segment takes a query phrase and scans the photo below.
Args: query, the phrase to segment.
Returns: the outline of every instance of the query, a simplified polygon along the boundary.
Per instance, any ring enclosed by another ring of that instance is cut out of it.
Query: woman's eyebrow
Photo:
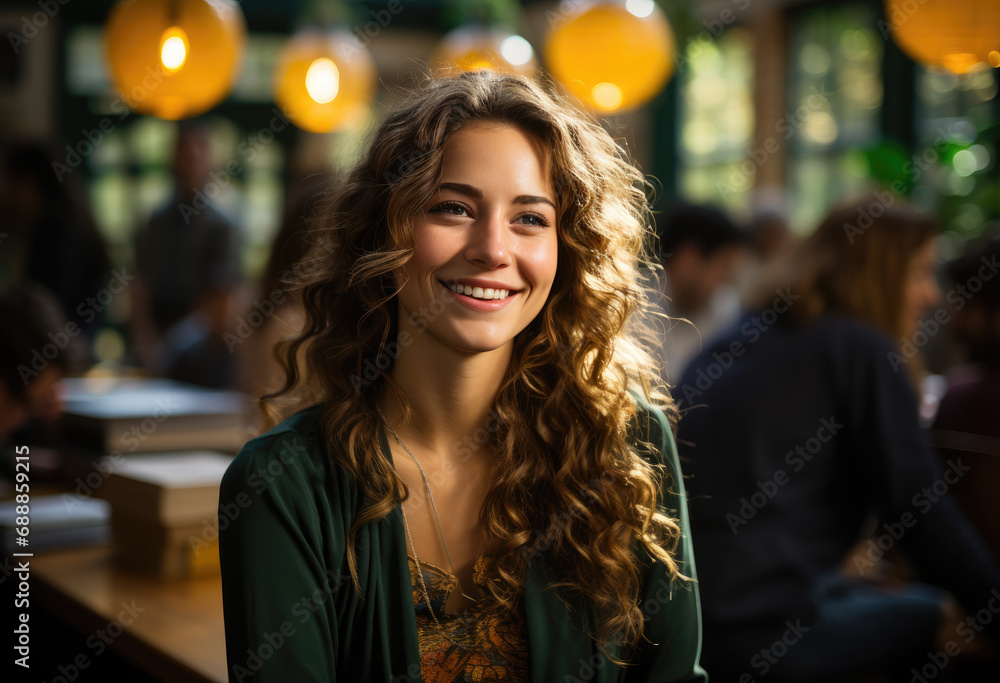
[[[513,200],[517,204],[537,204],[542,203],[550,205],[554,210],[556,207],[552,201],[545,197],[530,195],[520,195]]]
[[[483,199],[483,193],[480,189],[468,184],[460,183],[445,182],[440,184],[439,190],[452,190],[472,197],[476,199]]]
[[[483,199],[483,192],[478,188],[468,184],[460,183],[446,182],[440,184],[439,190],[451,190],[478,199]],[[555,204],[549,199],[545,197],[533,195],[519,195],[514,199],[514,203],[519,204],[537,204],[541,203],[548,204],[555,209]]]

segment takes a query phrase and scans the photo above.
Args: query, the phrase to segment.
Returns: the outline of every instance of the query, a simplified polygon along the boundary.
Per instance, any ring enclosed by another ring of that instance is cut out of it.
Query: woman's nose
[[[488,269],[494,269],[509,263],[510,257],[508,240],[509,236],[505,220],[498,212],[484,213],[482,218],[473,225],[469,237],[469,243],[466,250],[466,259]]]

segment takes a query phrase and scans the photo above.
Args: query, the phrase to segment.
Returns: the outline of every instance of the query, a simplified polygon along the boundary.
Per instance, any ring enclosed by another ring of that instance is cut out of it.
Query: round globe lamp
[[[436,48],[430,63],[438,73],[447,72],[453,73],[485,68],[503,72],[514,73],[530,77],[536,73],[537,61],[534,50],[528,41],[521,36],[502,30],[492,29],[477,25],[467,25],[455,29],[444,36]]]
[[[581,3],[575,11],[571,2],[566,13],[549,33],[544,52],[545,62],[553,76],[570,92],[602,113],[616,113],[643,105],[659,93],[673,74],[675,43],[672,30],[666,16],[653,0],[625,0],[620,2],[608,1],[591,4]]]
[[[234,0],[121,0],[113,8],[106,25],[106,49],[112,84],[133,111],[171,120],[183,119],[201,114],[221,102],[230,91],[238,75],[244,52],[246,29],[242,10]]]
[[[324,133],[358,124],[364,117],[376,90],[377,74],[374,62],[367,48],[346,30],[335,29],[331,31],[308,30],[300,32],[292,37],[279,56],[274,79],[274,94],[277,104],[293,123],[304,130],[316,133]]]
[[[916,61],[928,66],[946,69],[957,74],[965,74],[972,70],[989,66],[1000,67],[1000,0],[886,0],[883,33],[888,30],[901,50]]]

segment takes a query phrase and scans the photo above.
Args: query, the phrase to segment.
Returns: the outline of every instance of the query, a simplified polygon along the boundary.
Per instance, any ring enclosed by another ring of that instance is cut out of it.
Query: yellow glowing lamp
[[[437,72],[469,71],[483,68],[529,76],[534,76],[537,68],[537,61],[534,50],[528,41],[522,37],[505,31],[483,27],[478,25],[467,25],[455,29],[444,36],[436,48],[430,63]]]
[[[234,0],[121,0],[114,7],[107,21],[105,38],[112,83],[127,106],[135,111],[173,120],[195,116],[215,106],[229,93],[239,72],[243,57],[246,29],[242,10]]]
[[[885,0],[885,22],[880,27],[884,33],[889,30],[898,46],[913,59],[925,65],[942,67],[958,74],[964,74],[975,68],[987,66],[1000,67],[1000,1],[991,0]]]
[[[359,124],[366,115],[377,85],[376,67],[368,49],[346,30],[321,31],[310,29],[295,34],[281,52],[275,71],[274,82],[275,100],[286,116],[297,126],[307,131],[321,133]]]
[[[544,54],[549,71],[573,95],[593,105],[597,111],[608,113],[631,109],[646,103],[661,91],[673,73],[674,36],[667,18],[653,0],[625,0],[620,2],[608,1],[591,4],[572,2],[566,4],[547,39]]]

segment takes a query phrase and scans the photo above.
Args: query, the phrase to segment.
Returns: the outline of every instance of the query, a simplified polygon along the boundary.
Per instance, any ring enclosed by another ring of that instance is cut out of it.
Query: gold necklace
[[[461,589],[461,582],[454,570],[449,551],[434,499],[424,470],[414,455],[401,439],[394,429],[389,424],[382,415],[383,423],[388,431],[392,434],[394,438],[413,460],[422,476],[445,549],[451,573],[458,584],[460,595],[474,602],[480,601],[465,594]],[[405,510],[401,504],[400,506],[407,538],[411,548],[417,568],[418,575],[428,608],[439,627],[443,628],[438,620],[431,604],[431,599],[423,578],[423,574],[406,518]]]

